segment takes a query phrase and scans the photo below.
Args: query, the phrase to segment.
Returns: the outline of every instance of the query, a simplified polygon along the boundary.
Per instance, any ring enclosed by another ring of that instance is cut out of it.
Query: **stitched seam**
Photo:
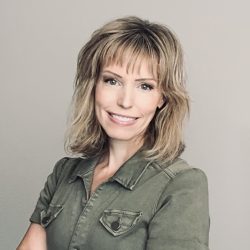
[[[158,170],[160,170],[160,174],[161,173],[163,172],[166,176],[167,174],[168,180],[169,183],[173,178],[175,176],[173,176],[167,172],[165,171],[164,170],[158,163],[154,162],[153,162],[152,166]],[[159,202],[163,194],[163,192],[166,187],[167,186],[163,186],[159,196],[158,199],[156,199],[155,203],[152,208],[152,214],[155,214],[156,213]],[[154,215],[152,218],[153,220]]]
[[[143,171],[141,171],[140,175],[139,175],[133,185],[130,186],[131,191],[138,182],[141,178],[143,174],[144,174],[148,167],[152,162],[153,161],[149,162],[148,162],[144,168]]]
[[[158,167],[156,168],[162,171],[171,179],[175,177],[175,174],[171,171],[166,171],[166,169],[161,167],[161,165],[160,165],[156,162],[152,162],[155,163],[151,165],[155,165]]]
[[[61,178],[63,171],[64,168],[69,159],[69,157],[65,157],[60,160],[62,161],[58,167],[59,168],[61,168],[61,170],[56,183],[56,189],[58,187],[61,181]]]
[[[159,207],[159,203],[160,201],[162,196],[163,196],[165,188],[166,189],[168,189],[168,186],[171,185],[171,184],[175,178],[176,177],[181,173],[186,171],[192,169],[191,167],[187,167],[186,169],[180,168],[182,169],[177,168],[176,172],[173,171],[168,168],[168,165],[165,169],[160,166],[160,165],[155,162],[151,165],[156,165],[157,167],[157,169],[159,169],[163,170],[163,174],[164,172],[169,178],[167,185],[163,187],[160,193],[159,197],[155,203],[152,210],[153,213],[151,214],[155,214],[157,210],[158,205]],[[153,219],[154,215],[152,218]],[[174,166],[173,164],[172,166]],[[177,164],[176,166],[178,166]],[[167,170],[169,171],[166,171]]]

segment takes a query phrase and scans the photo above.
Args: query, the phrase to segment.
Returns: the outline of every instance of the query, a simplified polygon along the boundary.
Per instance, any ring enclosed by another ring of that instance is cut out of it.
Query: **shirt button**
[[[47,216],[42,219],[42,224],[47,224],[49,221],[50,217]]]
[[[114,231],[118,231],[120,227],[120,223],[118,221],[114,221],[111,223],[111,227]]]

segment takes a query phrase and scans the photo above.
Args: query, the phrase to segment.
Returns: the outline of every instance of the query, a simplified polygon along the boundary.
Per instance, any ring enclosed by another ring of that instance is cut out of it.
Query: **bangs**
[[[157,80],[158,82],[159,76],[159,57],[156,52],[157,51],[152,50],[152,46],[147,39],[143,39],[142,35],[134,35],[133,39],[124,37],[112,41],[112,42],[108,41],[102,51],[100,58],[100,64],[101,68],[115,64],[122,66],[126,66],[126,72],[132,71],[133,72],[136,70],[140,71],[140,67],[142,63],[146,61],[148,65],[148,69]]]

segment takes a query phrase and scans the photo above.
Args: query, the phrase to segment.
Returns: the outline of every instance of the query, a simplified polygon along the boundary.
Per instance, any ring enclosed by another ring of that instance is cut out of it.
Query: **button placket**
[[[86,227],[86,232],[82,229],[84,228],[83,225],[88,220],[89,220],[91,215],[90,214],[95,202],[97,198],[98,200],[99,193],[103,188],[103,184],[101,184],[96,190],[89,198],[86,202],[86,203],[76,225],[75,230],[72,237],[70,245],[71,247],[72,245],[74,250],[74,245],[78,243],[79,241],[84,242],[85,237],[86,238],[88,231]]]

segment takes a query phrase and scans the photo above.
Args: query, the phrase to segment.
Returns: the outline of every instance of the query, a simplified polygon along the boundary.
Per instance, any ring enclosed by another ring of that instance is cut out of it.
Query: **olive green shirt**
[[[98,157],[89,159],[75,158],[63,158],[57,162],[52,173],[48,178],[44,188],[41,192],[37,205],[30,219],[31,222],[40,224],[46,229],[48,250],[151,250],[208,250],[209,219],[208,206],[208,189],[206,175],[199,169],[190,167],[184,160],[178,159],[169,166],[145,160],[141,153],[137,153],[123,164],[115,174],[107,181],[99,186],[94,193],[90,194],[93,171],[98,161]]]

